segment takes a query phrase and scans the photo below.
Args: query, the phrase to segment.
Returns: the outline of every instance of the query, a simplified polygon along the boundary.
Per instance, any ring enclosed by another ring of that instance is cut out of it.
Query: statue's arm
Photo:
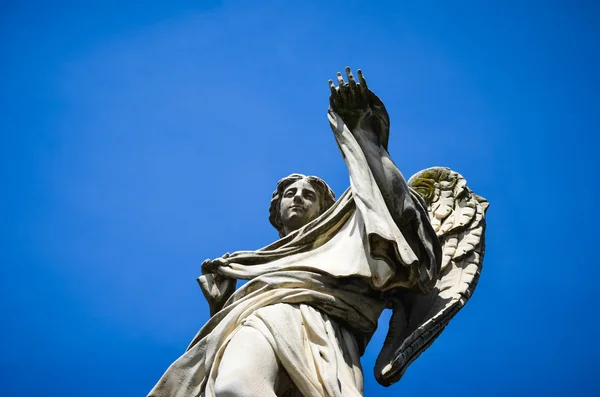
[[[368,222],[369,242],[372,256],[386,258],[390,264],[415,265],[408,267],[398,267],[393,284],[402,285],[423,294],[428,293],[437,280],[441,262],[441,246],[429,220],[426,207],[415,192],[410,189],[404,177],[392,160],[387,150],[387,144],[389,120],[383,104],[367,87],[362,73],[359,72],[360,84],[356,83],[349,69],[347,69],[348,83],[338,73],[338,88],[330,81],[331,90],[329,120],[349,171],[356,202],[360,205]]]
[[[369,167],[381,192],[387,207],[395,222],[400,226],[408,224],[415,218],[417,209],[409,188],[404,177],[401,172],[392,160],[386,149],[381,145],[368,138],[372,135],[372,131],[366,131],[367,127],[361,126],[352,131],[364,153]]]

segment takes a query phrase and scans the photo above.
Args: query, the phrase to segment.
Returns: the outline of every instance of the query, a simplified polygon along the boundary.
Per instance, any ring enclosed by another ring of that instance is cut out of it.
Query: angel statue
[[[363,375],[360,360],[385,308],[393,310],[386,338],[374,369],[376,380],[386,387],[398,381],[412,362],[429,347],[470,297],[477,284],[483,260],[486,200],[472,192],[461,175],[447,168],[435,167],[421,171],[406,181],[388,154],[389,116],[381,100],[370,90],[360,69],[357,82],[350,69],[346,67],[347,83],[339,72],[336,85],[330,80],[329,122],[349,173],[350,187],[337,199],[327,184],[318,177],[293,174],[279,181],[271,199],[269,220],[279,233],[278,241],[255,251],[241,251],[203,262],[199,284],[209,304],[211,317],[194,338],[185,353],[171,365],[150,393],[150,397],[210,397],[254,396],[363,397]],[[237,290],[236,280],[249,280]]]

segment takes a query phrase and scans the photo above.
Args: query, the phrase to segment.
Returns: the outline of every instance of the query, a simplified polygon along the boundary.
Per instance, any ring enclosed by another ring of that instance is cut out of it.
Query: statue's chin
[[[311,219],[307,219],[303,217],[291,217],[288,222],[284,225],[284,230],[286,231],[286,235],[301,228],[307,224],[311,221]]]

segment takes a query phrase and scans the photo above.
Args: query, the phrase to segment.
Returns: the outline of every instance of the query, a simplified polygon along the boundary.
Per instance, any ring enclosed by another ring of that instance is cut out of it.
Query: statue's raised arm
[[[401,287],[426,295],[436,283],[441,263],[441,247],[433,229],[430,224],[424,204],[417,194],[409,188],[402,174],[391,159],[387,149],[389,134],[389,116],[382,102],[368,87],[362,72],[358,70],[359,84],[355,80],[351,71],[347,66],[346,71],[348,83],[344,82],[341,72],[337,74],[338,84],[337,89],[330,79],[329,83],[331,92],[330,98],[329,121],[349,172],[353,197],[368,229],[371,223],[372,231],[366,230],[371,244],[371,255],[382,258],[395,269],[395,276],[387,283],[376,287],[386,290],[392,287]]]
[[[361,151],[391,215],[405,239],[421,263],[411,269],[418,272],[419,281],[414,285],[402,285],[386,294],[388,306],[394,309],[384,345],[375,365],[375,376],[379,383],[388,386],[400,379],[410,364],[433,343],[456,313],[463,307],[474,291],[480,274],[484,251],[485,215],[488,205],[486,200],[472,192],[461,175],[447,168],[436,167],[421,171],[406,181],[391,159],[387,150],[389,134],[389,117],[381,100],[369,90],[362,72],[358,70],[359,84],[355,80],[348,66],[345,71],[349,82],[344,82],[341,72],[337,74],[338,88],[329,80],[331,94],[330,99],[329,120],[348,166],[355,196],[360,196],[359,189],[374,189],[374,186],[361,186],[359,180],[369,179],[360,175],[369,172],[364,168],[360,169]],[[350,135],[354,137],[360,148],[346,149],[343,145],[352,146]]]

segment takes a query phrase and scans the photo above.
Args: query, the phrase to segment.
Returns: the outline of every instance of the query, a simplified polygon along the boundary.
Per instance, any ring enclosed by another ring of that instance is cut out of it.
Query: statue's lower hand
[[[202,274],[206,274],[217,273],[218,268],[222,266],[226,266],[230,263],[227,259],[231,254],[227,253],[220,258],[212,259],[206,259],[201,265]]]
[[[198,282],[207,302],[209,306],[211,316],[217,313],[223,306],[236,289],[236,280],[219,274],[206,274],[198,278]]]
[[[202,275],[198,280],[202,291],[209,305],[211,316],[220,310],[226,301],[236,289],[236,280],[222,275],[218,273],[218,268],[229,264],[227,258],[231,255],[227,253],[220,258],[217,258],[213,260],[207,259],[202,264]]]

